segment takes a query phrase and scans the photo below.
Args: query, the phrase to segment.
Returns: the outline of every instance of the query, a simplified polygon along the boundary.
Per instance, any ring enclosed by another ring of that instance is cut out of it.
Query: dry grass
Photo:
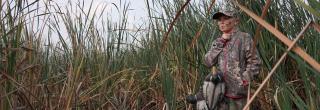
[[[146,1],[149,14],[148,31],[139,29],[132,34],[127,23],[128,4],[118,4],[108,5],[103,8],[110,6],[118,10],[121,17],[117,23],[113,23],[107,18],[103,18],[101,13],[97,13],[91,4],[85,4],[81,1],[60,6],[53,1],[46,1],[44,7],[40,7],[40,1],[31,2],[26,0],[3,1],[13,5],[1,5],[0,24],[0,58],[1,62],[0,69],[0,109],[4,110],[11,109],[142,109],[190,109],[184,99],[185,96],[195,92],[201,84],[203,77],[210,71],[203,64],[203,57],[211,41],[219,35],[216,25],[210,18],[210,12],[218,10],[212,5],[215,1],[200,1],[202,4],[188,3],[178,0],[171,2],[157,0],[152,2]],[[251,107],[264,110],[277,109],[284,109],[315,110],[319,109],[320,77],[317,71],[310,66],[296,54],[289,52],[288,56],[275,72],[276,72],[253,103]],[[269,24],[273,24],[282,33],[292,39],[299,33],[309,19],[319,24],[319,7],[317,0],[309,0],[310,6],[298,1],[284,0],[282,1],[272,1],[265,19]],[[254,35],[260,36],[257,42],[260,55],[263,60],[263,69],[252,85],[252,92],[256,90],[276,62],[285,51],[287,47],[266,30],[256,31],[258,26],[254,20],[242,13],[240,28]],[[319,51],[320,43],[318,30],[311,29],[306,31],[303,38],[296,43],[317,61],[320,61]],[[243,1],[243,4],[255,13],[260,16],[266,1]],[[58,43],[53,43],[51,38],[57,35],[59,39]],[[90,5],[90,10],[84,10],[82,5]],[[138,39],[131,42],[127,39]]]

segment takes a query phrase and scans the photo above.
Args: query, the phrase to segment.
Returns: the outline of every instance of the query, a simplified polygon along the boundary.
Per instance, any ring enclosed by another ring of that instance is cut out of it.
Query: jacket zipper
[[[228,52],[227,45],[228,47],[228,42],[226,42],[224,49],[225,50],[224,55],[224,61],[225,59],[224,66],[224,75],[222,76],[225,76],[227,71],[227,65],[228,59],[228,55],[226,54],[228,54],[227,50]]]

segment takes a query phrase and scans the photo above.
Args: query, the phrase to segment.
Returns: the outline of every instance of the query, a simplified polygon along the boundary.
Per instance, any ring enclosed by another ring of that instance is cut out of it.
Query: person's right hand
[[[220,37],[216,39],[216,43],[217,47],[222,48],[225,46],[228,41],[229,40],[227,40],[222,37]]]

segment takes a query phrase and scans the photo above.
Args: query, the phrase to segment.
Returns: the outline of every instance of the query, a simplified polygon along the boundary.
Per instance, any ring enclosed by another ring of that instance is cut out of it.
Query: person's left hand
[[[249,81],[245,80],[242,80],[242,85],[244,86],[248,86],[249,85]]]

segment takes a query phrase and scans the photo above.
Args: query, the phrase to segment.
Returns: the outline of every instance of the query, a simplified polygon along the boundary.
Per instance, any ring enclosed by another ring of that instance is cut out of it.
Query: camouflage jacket
[[[217,66],[219,70],[223,73],[223,78],[226,84],[226,92],[225,96],[232,98],[239,98],[247,95],[247,88],[248,82],[253,76],[258,74],[260,70],[261,61],[257,52],[255,48],[253,48],[253,41],[249,34],[237,30],[231,34],[231,39],[227,41],[221,37],[214,40],[209,51],[205,56],[205,65],[208,67]]]

